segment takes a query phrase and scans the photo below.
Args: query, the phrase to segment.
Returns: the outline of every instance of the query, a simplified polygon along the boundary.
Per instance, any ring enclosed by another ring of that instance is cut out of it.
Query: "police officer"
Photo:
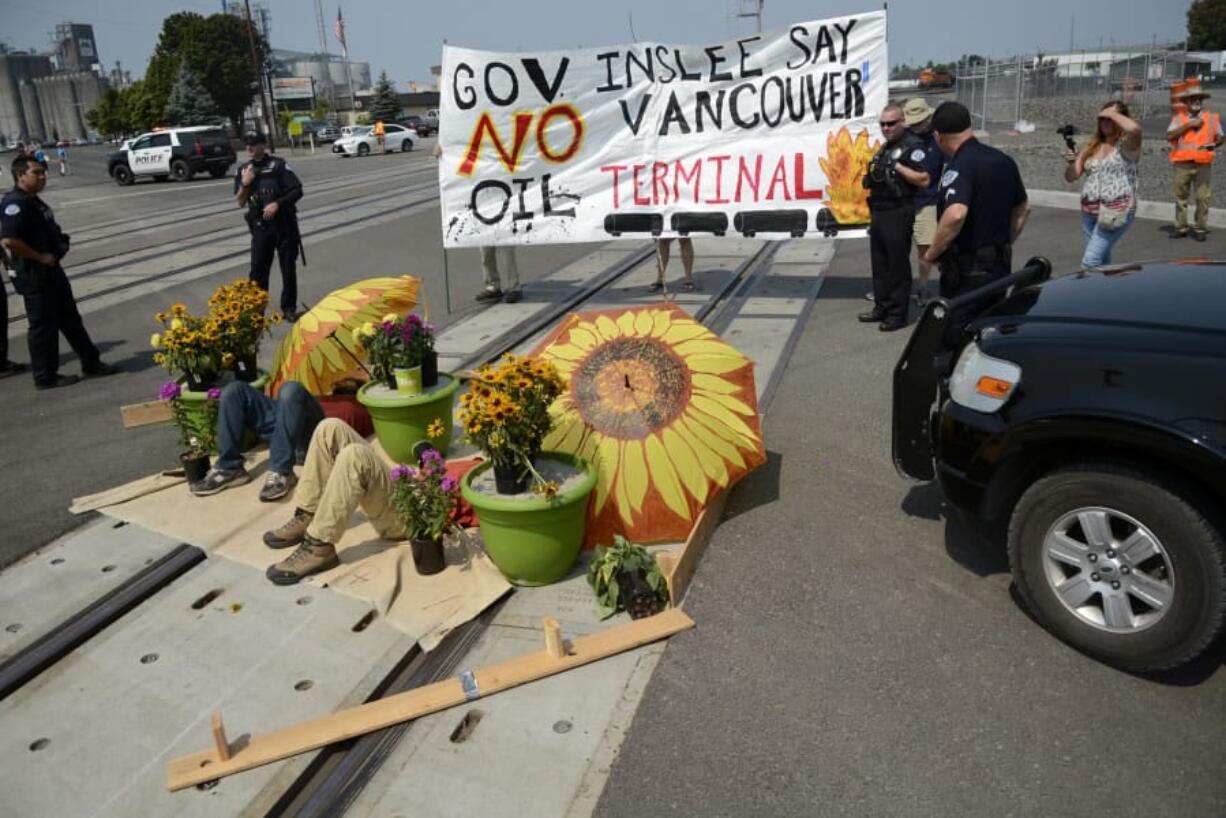
[[[244,138],[251,161],[242,165],[236,175],[234,186],[237,206],[247,208],[246,218],[252,237],[250,279],[267,291],[274,251],[277,256],[282,277],[281,310],[287,321],[293,322],[298,318],[297,304],[296,263],[301,244],[296,215],[296,204],[303,194],[301,182],[283,159],[267,154],[265,135],[253,132]]]
[[[924,260],[940,264],[940,292],[943,297],[952,298],[982,286],[1011,272],[1011,247],[1021,233],[1029,213],[1027,195],[1016,163],[1005,153],[981,143],[973,136],[969,111],[962,104],[950,101],[940,104],[933,116],[933,127],[938,145],[947,158],[938,189],[938,230]]]
[[[873,309],[858,316],[860,322],[877,322],[881,331],[896,331],[906,326],[911,284],[910,249],[915,212],[913,202],[916,190],[925,188],[929,180],[928,174],[921,169],[926,158],[921,141],[906,129],[901,106],[890,104],[881,112],[879,124],[886,141],[871,160],[862,184],[870,191],[868,202],[872,215],[869,229],[874,302]]]
[[[915,301],[920,308],[925,306],[932,265],[922,258],[935,237],[937,227],[936,202],[944,157],[936,143],[931,127],[934,110],[922,96],[907,101],[903,108],[904,118],[909,131],[921,141],[926,156],[922,168],[928,175],[928,185],[915,193],[914,204],[916,213],[913,234],[918,260],[918,285],[915,290]]]
[[[47,170],[32,157],[19,154],[10,165],[15,185],[0,201],[0,240],[11,262],[14,288],[24,299],[28,323],[28,344],[34,381],[39,390],[71,385],[79,381],[79,376],[58,374],[59,360],[58,335],[62,332],[78,356],[84,377],[96,377],[114,374],[118,370],[101,361],[99,352],[83,325],[68,279],[60,262],[68,251],[70,237],[60,229],[50,208],[37,196],[47,184]]]

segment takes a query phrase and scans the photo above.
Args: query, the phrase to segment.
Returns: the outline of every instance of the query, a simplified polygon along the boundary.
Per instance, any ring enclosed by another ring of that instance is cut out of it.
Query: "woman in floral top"
[[[1065,180],[1071,183],[1084,176],[1081,198],[1081,207],[1086,245],[1082,261],[1083,268],[1096,267],[1110,264],[1112,248],[1128,230],[1135,216],[1137,204],[1137,166],[1141,153],[1142,129],[1139,123],[1130,118],[1127,104],[1113,100],[1100,110],[1095,133],[1080,152],[1065,151]]]

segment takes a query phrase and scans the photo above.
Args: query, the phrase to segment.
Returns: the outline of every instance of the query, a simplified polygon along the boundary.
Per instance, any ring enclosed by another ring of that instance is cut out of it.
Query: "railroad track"
[[[0,663],[0,701],[34,681],[63,658],[177,581],[186,580],[206,563],[206,553],[194,546],[182,543],[125,582],[47,629],[43,635]],[[336,815],[343,811],[379,767],[393,747],[413,728],[407,722],[319,752],[301,774],[288,786],[267,815],[274,816]],[[654,258],[654,246],[638,244],[589,279],[573,295],[544,309],[466,357],[458,368],[472,368],[523,346],[569,312],[577,310]],[[371,686],[368,702],[449,676],[495,616],[496,607],[451,633],[437,649],[425,654],[414,643],[384,678]],[[726,281],[694,314],[697,319],[717,331],[727,326],[766,275],[780,243],[765,242],[739,264]]]

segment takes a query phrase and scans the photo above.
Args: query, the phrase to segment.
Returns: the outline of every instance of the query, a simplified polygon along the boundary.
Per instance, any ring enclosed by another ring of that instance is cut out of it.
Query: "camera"
[[[1057,129],[1056,133],[1064,138],[1065,143],[1070,151],[1076,151],[1076,145],[1072,137],[1076,132],[1075,126],[1071,124],[1067,124]]]

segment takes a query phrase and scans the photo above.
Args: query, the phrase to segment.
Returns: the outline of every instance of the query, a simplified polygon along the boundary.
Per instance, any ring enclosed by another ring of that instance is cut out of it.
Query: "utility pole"
[[[741,0],[741,9],[736,16],[739,18],[754,18],[756,21],[756,32],[760,34],[762,30],[762,20],[764,0]]]
[[[315,0],[316,12],[317,33],[319,38],[323,71],[324,92],[335,116],[338,107],[334,84],[331,77],[331,57],[327,43],[327,31],[323,14],[323,0]]]
[[[255,38],[255,28],[251,13],[250,0],[244,0],[245,13],[248,26],[249,43],[252,65],[259,89],[260,105],[264,115],[265,125],[265,131],[275,144],[277,137],[274,114],[266,97],[266,92],[263,67],[259,58]]]

